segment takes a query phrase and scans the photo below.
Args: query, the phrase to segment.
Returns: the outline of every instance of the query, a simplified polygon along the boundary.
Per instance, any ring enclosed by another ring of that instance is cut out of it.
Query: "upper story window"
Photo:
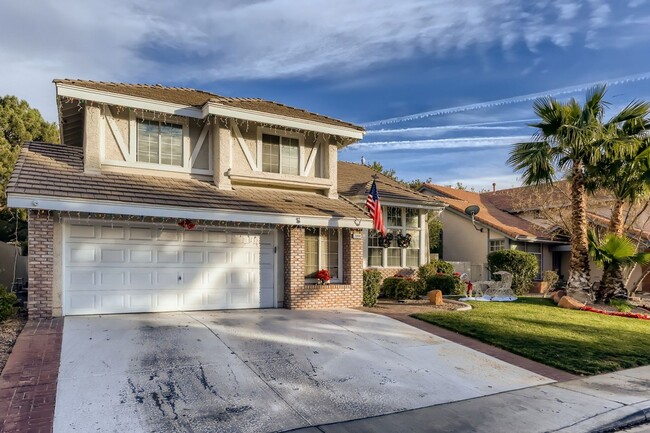
[[[138,122],[137,135],[137,161],[142,162],[174,166],[183,166],[183,127],[180,125],[165,123],[158,121],[144,120]]]
[[[299,175],[299,156],[300,142],[298,138],[275,135],[264,133],[262,135],[262,171],[267,172],[294,175]]]

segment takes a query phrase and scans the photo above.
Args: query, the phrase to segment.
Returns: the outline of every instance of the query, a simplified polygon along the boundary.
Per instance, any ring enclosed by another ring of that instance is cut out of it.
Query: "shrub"
[[[385,296],[389,298],[394,298],[395,288],[398,283],[404,279],[400,277],[388,277],[383,280],[381,287],[381,293]]]
[[[4,286],[0,286],[0,322],[10,317],[15,315],[18,311],[18,300],[17,296],[13,293],[9,292]]]
[[[633,308],[629,305],[627,301],[620,299],[610,299],[610,304],[620,312],[631,312]]]
[[[392,297],[397,300],[413,299],[417,298],[421,291],[421,286],[420,282],[409,278],[403,278],[394,286],[394,293]]]
[[[512,286],[513,291],[518,295],[523,295],[529,292],[529,289],[533,279],[538,274],[538,265],[536,257],[534,255],[518,250],[502,250],[489,253],[487,257],[489,271],[494,275],[495,272],[504,271],[511,273],[513,277]],[[496,274],[495,279],[500,278]]]
[[[451,275],[439,273],[428,277],[426,281],[426,291],[436,290],[440,290],[443,295],[461,295],[465,293],[464,286],[460,279],[457,275]]]
[[[378,270],[367,270],[363,272],[363,305],[367,307],[372,307],[376,304],[380,289],[382,276]]]
[[[430,276],[441,273],[451,275],[454,271],[453,265],[443,260],[435,260],[419,267],[417,273],[417,277],[422,281],[426,281]]]
[[[544,291],[544,297],[546,297],[548,292],[553,291],[559,280],[559,276],[556,271],[548,270],[543,272],[542,276],[542,280],[547,283],[547,287]]]

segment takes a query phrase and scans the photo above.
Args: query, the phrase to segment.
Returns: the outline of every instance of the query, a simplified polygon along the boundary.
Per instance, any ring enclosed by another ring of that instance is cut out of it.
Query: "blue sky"
[[[530,138],[531,105],[536,93],[583,99],[585,89],[595,82],[610,82],[608,98],[614,111],[636,98],[650,99],[650,0],[400,0],[310,0],[211,1],[129,0],[113,2],[36,0],[28,2],[4,2],[0,7],[0,94],[15,94],[42,111],[48,120],[56,120],[52,78],[70,78],[153,83],[200,88],[224,95],[266,98],[369,126],[365,140],[339,153],[342,160],[377,160],[404,179],[431,178],[435,183],[454,184],[459,181],[475,189],[517,186],[517,177],[505,163],[511,144]]]

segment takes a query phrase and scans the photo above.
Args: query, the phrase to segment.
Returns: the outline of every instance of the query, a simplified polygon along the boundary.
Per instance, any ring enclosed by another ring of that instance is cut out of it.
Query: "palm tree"
[[[607,301],[614,297],[627,299],[628,295],[627,290],[623,282],[622,271],[624,267],[631,266],[638,264],[642,265],[650,262],[650,253],[636,253],[636,246],[632,240],[627,237],[609,233],[601,240],[594,230],[590,230],[588,236],[589,240],[590,254],[596,263],[603,267],[604,275],[597,292],[597,301]]]
[[[532,142],[516,143],[507,162],[517,171],[523,171],[523,184],[528,185],[551,183],[556,179],[558,171],[568,175],[571,181],[571,256],[569,277],[567,287],[573,294],[589,287],[589,264],[587,230],[585,181],[584,174],[585,168],[595,164],[599,157],[597,150],[602,131],[602,120],[606,103],[604,102],[605,86],[598,86],[588,92],[585,103],[582,107],[574,98],[563,104],[550,96],[537,99],[532,106],[540,122],[529,125],[537,129]]]
[[[622,236],[625,229],[625,220],[623,213],[625,205],[632,207],[650,196],[650,174],[648,167],[646,154],[650,151],[650,140],[646,135],[650,125],[650,103],[635,101],[626,107],[625,112],[636,116],[621,122],[616,116],[604,126],[606,133],[601,146],[603,157],[596,166],[588,167],[586,171],[587,184],[587,191],[593,193],[600,189],[609,192],[614,199],[609,227],[609,232]]]
[[[529,125],[537,129],[531,142],[517,143],[511,151],[508,163],[517,171],[523,172],[522,178],[525,185],[551,183],[561,176],[569,178],[571,185],[571,254],[570,269],[567,287],[572,295],[584,298],[582,291],[590,287],[589,250],[587,231],[585,171],[591,167],[596,166],[603,157],[602,144],[609,141],[615,132],[614,126],[639,117],[639,110],[637,104],[631,104],[606,123],[602,122],[608,102],[604,101],[606,85],[598,85],[587,92],[585,103],[582,105],[573,98],[566,102],[561,102],[551,97],[538,98],[533,105],[534,111],[540,122]]]

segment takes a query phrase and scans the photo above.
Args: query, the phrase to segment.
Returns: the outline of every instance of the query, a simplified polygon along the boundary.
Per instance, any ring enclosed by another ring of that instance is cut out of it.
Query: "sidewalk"
[[[627,426],[650,422],[650,365],[618,372],[502,393],[478,398],[374,417],[293,430],[294,433],[369,433],[390,432],[403,433],[466,432],[496,433],[513,432],[560,432],[564,433],[585,432],[603,432]]]
[[[29,320],[21,332],[0,378],[0,433],[23,432],[46,433],[52,431],[63,325],[63,319],[44,319],[40,320]]]

